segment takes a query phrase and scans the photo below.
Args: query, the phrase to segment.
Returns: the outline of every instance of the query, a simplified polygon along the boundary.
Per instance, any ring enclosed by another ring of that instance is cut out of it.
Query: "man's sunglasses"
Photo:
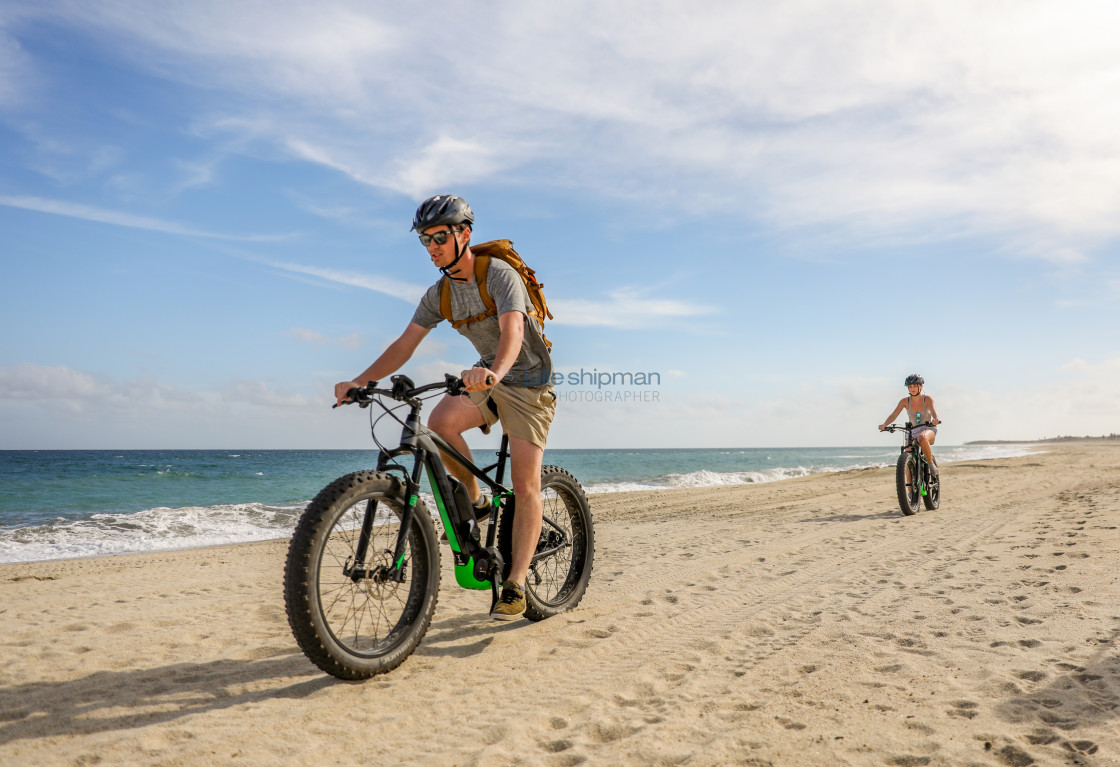
[[[453,232],[449,231],[441,231],[430,235],[428,234],[420,234],[419,239],[422,245],[426,248],[434,241],[438,245],[444,245]]]

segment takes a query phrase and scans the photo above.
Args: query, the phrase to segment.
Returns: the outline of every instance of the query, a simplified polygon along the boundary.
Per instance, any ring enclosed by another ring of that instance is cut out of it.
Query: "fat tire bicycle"
[[[458,395],[465,391],[461,379],[447,374],[444,381],[417,387],[407,376],[395,375],[390,389],[376,389],[376,382],[348,392],[347,399],[365,408],[374,402],[403,426],[400,445],[389,450],[380,444],[376,470],[357,471],[334,480],[316,495],[299,519],[289,546],[284,575],[284,597],[289,624],[301,650],[319,669],[340,679],[358,680],[389,672],[405,661],[423,639],[435,611],[441,579],[439,534],[420,494],[420,482],[425,469],[454,563],[455,579],[461,588],[491,591],[491,610],[497,602],[500,583],[509,575],[516,497],[502,482],[509,453],[508,436],[503,435],[496,462],[481,469],[420,422],[425,393]],[[586,592],[594,562],[594,531],[589,503],[577,479],[561,467],[546,465],[541,468],[542,531],[531,563],[525,589],[527,619],[538,621],[575,608]],[[464,483],[447,473],[440,451],[452,457],[490,489],[492,499],[485,539]],[[392,399],[409,408],[404,421],[394,412],[403,406],[384,402]],[[397,461],[412,456],[411,470]]]
[[[927,510],[936,510],[940,503],[940,477],[932,471],[930,464],[926,461],[919,444],[913,435],[914,429],[924,426],[933,426],[928,421],[915,425],[907,422],[902,426],[892,425],[885,427],[884,432],[906,431],[906,440],[896,464],[896,487],[898,500],[902,513],[907,516],[915,514],[919,509],[919,503],[923,504]]]

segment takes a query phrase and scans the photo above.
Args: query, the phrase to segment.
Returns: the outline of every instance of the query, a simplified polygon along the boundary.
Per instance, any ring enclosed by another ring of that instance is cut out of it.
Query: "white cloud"
[[[680,320],[715,313],[715,308],[673,299],[648,298],[644,294],[647,290],[629,287],[610,292],[606,300],[556,298],[548,301],[556,320],[550,321],[562,325],[597,326],[624,329],[644,329]]]
[[[959,0],[920,4],[864,0],[725,3],[576,2],[547,5],[497,1],[480,10],[455,2],[428,4],[427,18],[453,18],[456,32],[433,46],[431,25],[419,23],[412,7],[337,1],[309,6],[297,2],[152,4],[121,0],[92,4],[74,1],[49,4],[42,13],[108,40],[116,53],[160,76],[236,94],[238,106],[224,106],[210,119],[295,157],[334,169],[358,181],[418,198],[449,184],[522,183],[529,172],[540,183],[692,213],[744,210],[784,227],[827,225],[843,233],[928,237],[980,232],[1002,234],[1015,254],[1062,263],[1075,262],[1103,239],[1120,234],[1120,134],[1116,130],[1120,53],[1113,41],[1120,5],[1084,0],[1058,4],[1033,0],[1008,5]]]
[[[418,302],[428,287],[408,283],[380,275],[317,267],[287,262],[261,261],[271,267],[294,273],[312,276],[327,281],[375,291],[412,303]]]
[[[79,371],[72,370],[64,366],[44,366],[31,363],[19,363],[14,365],[0,366],[0,399],[13,400],[42,400],[74,398],[83,399],[102,396],[110,390],[111,386],[106,378]]]
[[[276,242],[287,238],[292,235],[233,235],[210,232],[189,228],[173,222],[85,205],[30,196],[0,196],[0,205],[113,225],[160,232],[169,234],[193,236],[244,242]]]
[[[240,403],[271,407],[305,408],[314,404],[305,396],[295,392],[278,391],[269,382],[240,380],[233,380],[215,391],[192,391],[148,376],[119,380],[101,373],[78,370],[64,366],[45,366],[33,363],[18,363],[0,367],[0,402],[10,405],[18,403],[36,404],[86,415],[119,417],[134,428],[157,411],[172,411],[185,414],[212,415],[228,410],[224,403]]]
[[[45,366],[32,363],[19,363],[0,367],[0,401],[17,401],[47,403],[74,412],[88,412],[107,411],[117,413],[138,413],[158,408],[181,409],[198,407],[202,402],[200,395],[148,377],[117,381],[103,374],[72,369],[65,366]]]
[[[5,31],[3,17],[0,13],[0,106],[10,106],[22,102],[26,87],[33,82],[34,72],[28,57],[17,39]]]
[[[217,445],[288,447],[358,447],[366,445],[368,429],[355,426],[355,418],[330,418],[327,406],[333,381],[313,382],[314,392],[284,390],[267,381],[233,380],[212,390],[189,391],[149,377],[122,380],[73,368],[22,363],[0,367],[0,404],[7,425],[23,424],[23,431],[5,430],[0,439],[11,448],[66,446],[213,447]],[[877,433],[876,426],[897,401],[897,382],[821,379],[770,398],[734,391],[720,393],[684,391],[668,381],[648,389],[648,398],[625,402],[562,401],[550,444],[557,448],[597,445],[620,447],[862,445],[896,446],[897,438]],[[938,440],[942,447],[976,439],[1027,440],[1064,435],[1099,435],[1120,431],[1120,408],[1114,392],[1120,359],[1073,365],[1064,379],[1042,385],[991,390],[950,384],[933,392],[943,421]],[[403,371],[418,382],[438,380],[471,364],[470,358],[455,361],[428,353],[417,358]],[[280,419],[261,414],[284,411]]]
[[[361,347],[364,342],[360,333],[352,333],[337,337],[330,337],[318,331],[296,327],[292,327],[284,334],[299,341],[314,346],[335,346],[345,349],[356,349]]]
[[[611,292],[606,300],[549,298],[549,306],[556,318],[547,324],[626,329],[644,329],[715,313],[716,309],[674,299],[651,298],[644,295],[651,289],[628,287]],[[293,273],[307,275],[331,282],[376,291],[413,304],[418,302],[428,287],[405,282],[381,275],[311,266],[287,262],[261,261],[269,266]]]
[[[222,400],[232,403],[243,403],[263,407],[301,410],[313,406],[314,402],[308,397],[302,394],[275,390],[270,384],[258,381],[235,380],[222,387],[220,394]]]

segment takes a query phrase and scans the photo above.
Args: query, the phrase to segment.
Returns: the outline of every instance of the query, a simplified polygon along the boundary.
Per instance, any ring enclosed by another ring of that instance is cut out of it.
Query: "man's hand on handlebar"
[[[461,375],[465,390],[469,392],[484,390],[493,387],[498,381],[498,376],[492,371],[483,367],[475,367],[469,370],[464,370]]]
[[[337,401],[335,407],[339,406],[346,402],[350,401],[347,395],[352,389],[361,388],[361,384],[355,381],[345,381],[336,384],[334,391]]]

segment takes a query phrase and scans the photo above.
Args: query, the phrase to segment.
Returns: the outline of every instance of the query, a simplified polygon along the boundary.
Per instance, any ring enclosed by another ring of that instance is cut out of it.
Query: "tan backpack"
[[[487,309],[483,313],[457,321],[452,319],[450,288],[450,279],[445,275],[442,279],[440,293],[440,314],[456,329],[464,325],[480,321],[497,314],[497,308],[487,289],[486,279],[491,258],[497,258],[507,263],[515,269],[524,283],[533,308],[530,314],[540,325],[542,338],[551,351],[552,344],[544,335],[544,319],[554,319],[548,308],[543,292],[543,284],[536,279],[534,270],[527,266],[516,251],[512,247],[512,240],[501,239],[470,246],[475,258],[474,272],[481,298]]]

